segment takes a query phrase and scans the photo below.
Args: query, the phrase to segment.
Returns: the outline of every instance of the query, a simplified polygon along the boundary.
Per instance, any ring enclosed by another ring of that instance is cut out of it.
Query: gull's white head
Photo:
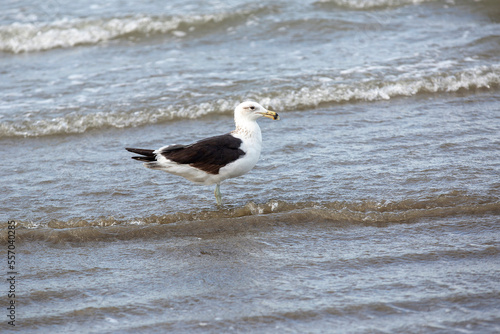
[[[254,121],[261,117],[265,117],[270,118],[274,120],[279,120],[279,116],[276,112],[268,110],[263,107],[259,104],[251,101],[247,101],[242,103],[237,106],[234,112],[235,120],[238,124],[239,121]]]

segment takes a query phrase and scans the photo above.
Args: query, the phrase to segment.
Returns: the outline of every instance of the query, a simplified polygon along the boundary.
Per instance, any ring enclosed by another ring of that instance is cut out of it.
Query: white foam
[[[420,72],[416,72],[414,76],[403,75],[394,81],[379,81],[375,80],[352,84],[326,84],[315,87],[306,87],[296,90],[288,91],[273,98],[262,97],[261,103],[265,105],[272,105],[277,111],[297,108],[314,107],[322,103],[357,101],[367,101],[386,100],[397,97],[406,96],[412,96],[421,93],[455,92],[461,89],[490,88],[494,85],[500,85],[500,64],[491,66],[481,66],[452,74],[430,71],[431,74],[424,75]]]
[[[0,27],[0,50],[15,53],[41,51],[57,48],[67,48],[79,45],[90,45],[114,39],[133,34],[145,35],[170,33],[177,37],[185,37],[189,32],[194,30],[193,26],[201,25],[211,22],[220,22],[235,15],[245,15],[251,13],[251,9],[232,12],[198,15],[169,17],[159,16],[135,15],[137,16],[105,19],[65,19],[47,23],[16,23]],[[178,29],[181,24],[191,25],[191,29],[185,31]]]
[[[18,122],[6,122],[0,123],[0,137],[9,137],[14,136],[33,137],[50,135],[83,133],[89,129],[98,128],[105,128],[109,127],[120,128],[130,127],[169,121],[176,118],[198,118],[207,114],[227,112],[234,109],[235,103],[231,101],[220,100],[213,103],[203,103],[196,105],[185,106],[173,105],[169,105],[163,108],[141,110],[139,111],[125,111],[101,112],[86,114],[72,113],[64,116],[40,120],[25,120]]]
[[[370,9],[382,7],[395,7],[408,5],[419,4],[425,2],[436,1],[438,0],[320,0],[319,3],[332,3],[339,6],[360,10],[361,9]]]

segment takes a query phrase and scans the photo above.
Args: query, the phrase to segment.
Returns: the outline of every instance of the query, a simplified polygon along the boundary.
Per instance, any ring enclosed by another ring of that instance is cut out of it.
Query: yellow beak
[[[279,120],[280,119],[279,115],[275,112],[274,111],[266,110],[266,112],[262,113],[261,114],[265,117],[275,120]]]

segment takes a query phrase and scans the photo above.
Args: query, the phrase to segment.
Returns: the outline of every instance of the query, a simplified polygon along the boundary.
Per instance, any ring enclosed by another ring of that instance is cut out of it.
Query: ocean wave
[[[74,112],[64,116],[40,120],[26,120],[15,122],[6,122],[0,123],[0,138],[5,137],[36,137],[54,135],[83,133],[90,129],[121,128],[168,122],[177,119],[194,119],[202,117],[209,114],[226,113],[232,111],[237,104],[237,101],[229,101],[221,99],[212,103],[202,103],[194,105],[171,105],[161,108],[122,111],[100,112],[88,114],[81,114]]]
[[[66,19],[48,23],[16,23],[5,26],[0,26],[0,51],[15,53],[43,51],[58,48],[68,48],[81,45],[91,45],[106,41],[133,36],[138,37],[147,37],[153,35],[170,33],[176,37],[185,37],[190,30],[209,30],[211,25],[216,25],[246,16],[259,13],[266,8],[256,7],[219,13],[184,16],[159,16],[139,15],[127,17],[108,18]]]
[[[32,222],[16,221],[16,242],[43,241],[58,243],[63,242],[77,242],[123,240],[158,237],[205,237],[227,233],[236,233],[259,232],[285,225],[348,228],[354,226],[374,226],[381,227],[393,224],[409,224],[416,223],[424,219],[437,218],[442,219],[459,216],[476,216],[488,214],[500,215],[500,202],[498,198],[473,196],[462,192],[452,192],[447,194],[438,195],[420,199],[409,199],[397,202],[383,201],[379,202],[367,200],[356,202],[348,202],[338,201],[322,203],[316,202],[301,202],[297,203],[273,200],[260,204],[249,202],[245,206],[211,211],[182,212],[121,220],[112,217],[91,220],[75,219],[66,221]],[[1,223],[0,228],[0,242],[7,242],[7,223]]]
[[[427,2],[433,2],[437,0],[321,0],[315,3],[321,5],[329,5],[338,6],[344,8],[359,10],[367,10],[392,7],[397,7],[409,5],[413,5],[422,3]]]
[[[284,87],[278,90],[264,93],[255,93],[251,97],[266,106],[271,106],[278,111],[305,109],[312,109],[326,103],[341,103],[361,101],[375,101],[407,96],[414,96],[420,94],[455,92],[462,90],[488,89],[500,86],[500,64],[491,66],[481,66],[451,74],[444,72],[438,72],[423,76],[410,76],[406,75],[394,81],[378,80],[339,84],[334,79],[326,80],[313,80],[309,78],[304,81],[311,82],[310,86],[296,87]],[[39,120],[5,121],[0,124],[0,137],[34,137],[54,135],[83,133],[91,129],[122,128],[167,122],[178,119],[194,119],[213,114],[230,114],[235,106],[248,97],[244,96],[237,96],[233,99],[221,99],[208,103],[168,105],[164,107],[140,110],[127,110],[81,114],[74,112],[65,116]],[[361,71],[361,69],[352,69],[351,71]]]

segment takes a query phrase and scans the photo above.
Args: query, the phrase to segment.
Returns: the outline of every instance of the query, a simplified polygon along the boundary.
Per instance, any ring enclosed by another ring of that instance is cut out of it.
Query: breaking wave
[[[370,81],[353,83],[339,84],[334,79],[330,79],[323,83],[302,87],[283,87],[276,91],[255,94],[251,97],[266,106],[270,106],[279,111],[315,108],[324,103],[341,103],[361,101],[375,101],[407,96],[414,96],[420,94],[456,92],[462,90],[487,89],[500,86],[500,65],[477,67],[452,74],[440,73],[435,73],[424,76],[415,76],[392,81]],[[5,121],[0,124],[0,137],[35,137],[51,135],[83,133],[90,129],[113,128],[121,128],[168,122],[177,119],[194,119],[213,114],[230,114],[235,106],[248,96],[237,96],[233,99],[221,99],[208,103],[168,105],[161,108],[139,110],[126,110],[81,114],[74,112],[65,116],[39,120]],[[361,69],[353,69],[344,72],[354,72]]]
[[[460,216],[479,216],[487,214],[500,215],[500,202],[498,198],[471,196],[461,192],[454,192],[421,199],[409,199],[397,202],[378,202],[367,200],[356,202],[337,201],[324,203],[310,202],[294,203],[274,200],[261,204],[250,202],[244,206],[216,211],[199,211],[188,213],[181,212],[122,220],[111,217],[93,220],[76,219],[67,221],[33,222],[17,221],[16,237],[18,242],[43,241],[56,243],[63,242],[109,241],[161,237],[205,237],[216,234],[264,231],[284,225],[291,225],[346,228],[354,226],[373,226],[380,227],[392,224],[409,224],[416,223],[425,219],[445,218]],[[7,242],[7,223],[1,223],[0,228],[0,241]]]
[[[381,8],[396,7],[404,6],[409,5],[414,5],[426,2],[437,1],[435,0],[321,0],[316,3],[322,5],[332,5],[341,7],[346,8],[358,10],[368,10]]]
[[[307,108],[316,107],[323,103],[338,103],[354,101],[369,101],[388,100],[395,97],[414,96],[419,94],[456,92],[460,90],[470,90],[496,87],[500,85],[500,65],[489,66],[482,66],[452,74],[442,73],[436,73],[421,77],[418,75],[394,81],[369,81],[352,84],[328,84],[317,87],[304,87],[298,90],[291,90],[271,98],[263,99],[262,103],[272,105],[279,110]]]

